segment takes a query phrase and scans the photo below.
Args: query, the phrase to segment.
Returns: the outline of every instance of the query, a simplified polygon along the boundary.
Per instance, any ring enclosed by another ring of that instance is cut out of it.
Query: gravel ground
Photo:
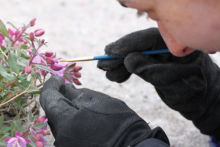
[[[156,23],[150,20],[146,20],[146,17],[137,18],[136,13],[134,10],[122,8],[116,1],[105,0],[46,0],[12,0],[8,1],[4,0],[0,0],[1,9],[0,10],[0,18],[5,22],[9,21],[14,23],[17,26],[30,21],[33,18],[37,18],[37,23],[35,28],[42,28],[46,30],[45,37],[48,42],[48,50],[57,52],[57,55],[66,58],[97,55],[103,55],[105,45],[133,31],[139,30],[151,27],[156,27]],[[83,66],[81,82],[84,84],[76,87],[80,88],[84,87],[100,91],[118,98],[124,101],[135,111],[148,122],[150,122],[151,127],[161,126],[165,131],[169,138],[172,147],[209,147],[208,142],[209,138],[198,131],[191,122],[183,118],[179,113],[172,110],[164,104],[156,93],[152,85],[145,82],[136,76],[132,76],[129,80],[122,84],[113,83],[107,80],[103,71],[97,69],[96,67],[97,61],[87,62],[79,63],[77,64]],[[48,146],[53,147],[53,137],[48,137]],[[219,63],[219,54],[212,56]]]

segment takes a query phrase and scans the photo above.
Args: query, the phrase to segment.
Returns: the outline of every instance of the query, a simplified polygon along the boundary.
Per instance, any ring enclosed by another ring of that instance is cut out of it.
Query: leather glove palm
[[[142,119],[123,102],[119,100],[98,92],[93,91],[88,89],[76,89],[73,85],[69,84],[64,84],[61,78],[54,76],[47,81],[44,85],[41,95],[40,100],[42,107],[45,111],[50,126],[53,134],[55,138],[55,146],[75,147],[119,147],[134,146],[140,142],[148,138],[156,138],[161,140],[169,144],[169,142],[165,134],[162,129],[158,127],[153,130],[151,130],[146,122]]]
[[[176,57],[169,53],[168,54],[148,55],[144,55],[139,52],[141,50],[145,47],[145,50],[149,50],[149,45],[153,49],[159,49],[163,48],[165,44],[160,35],[158,29],[153,28],[142,31],[141,32],[146,34],[139,37],[145,37],[143,38],[138,38],[137,35],[141,33],[139,32],[128,35],[109,45],[107,45],[105,50],[107,54],[118,56],[123,55],[126,59],[119,61],[99,61],[98,66],[103,69],[110,68],[107,72],[107,78],[113,81],[121,82],[127,79],[125,78],[126,72],[136,74],[137,75],[153,85],[164,102],[171,108],[180,112],[185,117],[190,120],[192,120],[196,127],[199,128],[202,133],[210,135],[220,140],[220,94],[219,96],[220,88],[220,79],[219,81],[220,72],[219,67],[215,65],[207,54],[199,51],[195,51],[191,54],[185,57]],[[116,67],[116,63],[120,62],[120,66]],[[123,66],[125,72],[120,72]],[[144,42],[143,45],[140,43]]]

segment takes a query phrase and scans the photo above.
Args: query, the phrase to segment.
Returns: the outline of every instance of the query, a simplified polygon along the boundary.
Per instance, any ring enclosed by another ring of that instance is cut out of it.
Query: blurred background
[[[0,0],[0,19],[5,23],[9,21],[16,25],[17,27],[27,23],[34,18],[37,18],[35,29],[41,28],[46,30],[44,37],[48,43],[48,47],[43,49],[56,52],[58,57],[67,58],[100,55],[104,54],[104,47],[108,44],[131,32],[152,27],[157,27],[156,23],[145,16],[137,17],[135,10],[127,9],[120,6],[116,0],[33,0],[12,0],[8,1],[4,0]],[[169,138],[172,147],[208,147],[209,137],[201,134],[193,125],[191,122],[182,117],[179,113],[174,111],[169,108],[162,102],[151,84],[148,84],[138,77],[133,75],[129,80],[121,84],[114,83],[107,80],[104,72],[100,70],[96,67],[97,61],[92,61],[90,62],[86,62],[76,63],[83,67],[81,81],[83,85],[81,86],[77,86],[77,88],[88,88],[99,91],[120,99],[124,101],[146,121],[153,128],[159,126],[163,128]],[[53,147],[53,142],[54,140],[52,136],[48,138],[48,146]],[[215,54],[212,58],[218,63],[219,54]]]

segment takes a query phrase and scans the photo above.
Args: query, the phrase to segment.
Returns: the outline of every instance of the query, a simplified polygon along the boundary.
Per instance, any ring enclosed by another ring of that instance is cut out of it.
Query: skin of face
[[[207,53],[215,53],[216,51],[220,51],[220,0],[117,0],[122,4],[127,7],[133,8],[142,11],[147,12],[149,17],[154,20],[157,21],[160,32],[169,49],[173,55],[181,57],[190,54],[193,50],[198,49],[203,51]]]

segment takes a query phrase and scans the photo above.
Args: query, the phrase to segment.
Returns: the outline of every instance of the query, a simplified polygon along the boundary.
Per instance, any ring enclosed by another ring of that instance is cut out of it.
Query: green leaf
[[[3,141],[5,140],[0,140],[0,146],[6,147],[7,146],[7,142]]]
[[[72,81],[70,77],[66,75],[64,75],[65,79],[69,81],[71,84],[72,82]]]
[[[21,80],[26,80],[28,76],[28,74],[21,74],[21,76],[20,74],[18,78]]]
[[[14,131],[17,132],[21,132],[25,131],[21,124],[20,115],[18,115],[13,119],[12,124],[14,124]],[[13,128],[12,126],[11,129]]]
[[[24,44],[23,45],[22,43],[21,48],[25,50],[28,49],[28,46]]]
[[[34,66],[38,68],[51,73],[56,74],[53,70],[45,66],[37,64],[34,64]]]
[[[32,147],[36,147],[36,144],[35,143],[29,135],[28,138],[31,142],[28,144],[26,145],[30,145]]]
[[[25,110],[22,106],[21,104],[18,104],[16,105],[23,113],[24,114],[26,115],[26,111]]]
[[[0,63],[0,75],[1,75],[5,78],[10,81],[14,80],[16,78],[11,74],[7,73],[7,70],[6,72],[4,65],[3,67],[2,63]]]
[[[0,19],[0,30],[2,34],[6,37],[10,39],[7,29],[2,21]]]
[[[5,41],[8,47],[9,45],[9,48],[12,44],[12,43],[9,39],[5,39]],[[10,47],[10,49],[11,49],[11,48]]]
[[[0,147],[6,147],[7,146],[7,142],[3,141],[7,138],[9,138],[9,136],[8,135],[4,135],[4,136],[0,138]]]
[[[11,128],[9,127],[5,127],[3,128],[2,128],[1,132],[4,134],[10,131]]]
[[[17,59],[16,55],[12,52],[10,52],[8,60],[8,64],[10,68],[13,72],[18,73],[19,71],[19,69],[17,65],[16,66],[17,60]]]
[[[0,130],[2,128],[4,119],[4,115],[2,114],[0,117]]]
[[[11,132],[10,136],[14,136],[16,131],[15,128],[15,127],[14,123],[11,123]]]
[[[26,52],[21,51],[20,54],[21,52],[21,57],[22,57],[28,60],[30,59],[30,56],[26,54]]]
[[[17,64],[21,66],[26,67],[28,60],[22,57],[18,57],[17,62]]]
[[[10,47],[6,48],[2,46],[1,48],[3,52],[4,50],[5,55],[6,54],[12,49]]]
[[[40,128],[40,129],[47,125],[47,123],[46,123],[39,123],[37,124],[33,127]]]
[[[36,87],[34,87],[30,88],[27,92],[27,93],[34,94],[40,94],[41,91]]]
[[[1,46],[2,51],[5,52],[7,49],[3,46]]]
[[[25,88],[27,88],[31,83],[31,82],[26,80],[22,80],[21,83],[20,81],[18,86],[20,87],[21,86]]]

